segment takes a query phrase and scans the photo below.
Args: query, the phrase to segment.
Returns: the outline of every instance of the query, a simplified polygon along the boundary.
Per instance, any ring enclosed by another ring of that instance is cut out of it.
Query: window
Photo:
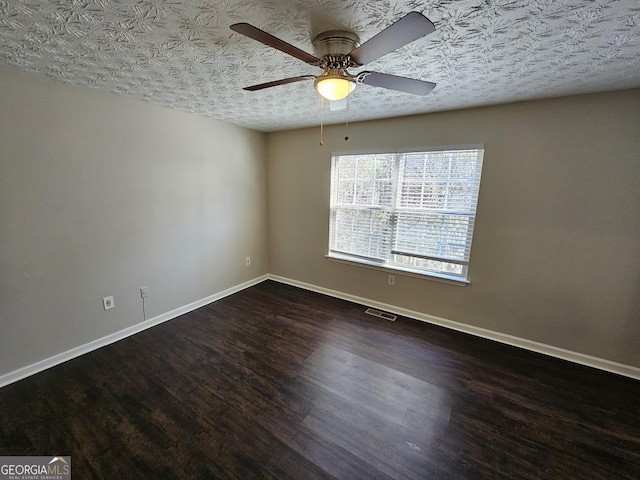
[[[456,149],[396,153],[333,155],[332,162],[330,237],[329,257],[423,274],[466,281],[479,188],[483,156],[483,148]]]

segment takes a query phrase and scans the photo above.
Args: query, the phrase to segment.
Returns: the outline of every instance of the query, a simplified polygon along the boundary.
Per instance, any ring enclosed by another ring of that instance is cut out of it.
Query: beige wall
[[[181,113],[89,89],[73,87],[41,77],[0,68],[0,375],[143,321],[139,287],[148,286],[151,292],[146,304],[147,319],[268,273],[266,205],[265,135],[198,116]],[[115,308],[104,312],[101,300],[106,295],[115,295]],[[251,267],[245,267],[245,256],[252,256]]]
[[[269,199],[270,272],[292,279],[566,349],[640,367],[640,90],[632,90],[353,124],[349,126],[350,142],[344,142],[345,126],[326,127],[323,148],[318,146],[319,128],[269,134],[267,143]],[[396,274],[396,286],[387,286],[387,273],[327,260],[331,151],[469,144],[485,143],[484,165],[470,268],[471,285],[460,287]]]
[[[0,375],[94,340],[142,321],[141,286],[149,286],[148,319],[269,272],[312,284],[634,366],[640,363],[640,90],[592,95],[354,124],[349,127],[350,142],[344,142],[344,126],[327,127],[324,147],[318,147],[319,128],[265,135],[212,120],[0,68]],[[485,143],[486,152],[470,271],[471,285],[460,287],[396,274],[396,286],[387,286],[385,272],[327,261],[330,155],[334,151]],[[104,312],[100,298],[114,294],[116,308]],[[250,254],[252,266],[243,265]]]

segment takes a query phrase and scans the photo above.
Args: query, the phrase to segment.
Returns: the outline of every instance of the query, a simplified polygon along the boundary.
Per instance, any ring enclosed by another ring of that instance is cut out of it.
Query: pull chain
[[[349,108],[350,104],[349,97],[347,97],[346,102],[347,102],[346,123],[346,131],[345,141],[349,141],[348,131],[349,125]]]
[[[320,96],[319,94],[320,100],[320,140],[319,145],[323,147],[323,121],[324,103],[324,99],[321,94]]]

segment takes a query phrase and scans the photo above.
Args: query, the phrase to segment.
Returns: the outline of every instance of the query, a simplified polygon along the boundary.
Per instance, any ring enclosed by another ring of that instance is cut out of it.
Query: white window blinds
[[[339,164],[334,170],[335,204],[340,206],[332,214],[335,235],[332,250],[367,258],[383,261],[387,259],[391,245],[392,218],[394,199],[394,157],[390,155],[360,155],[340,157]]]
[[[338,155],[333,157],[330,234],[330,255],[412,271],[441,274],[466,279],[482,168],[483,149],[466,149],[382,154]]]

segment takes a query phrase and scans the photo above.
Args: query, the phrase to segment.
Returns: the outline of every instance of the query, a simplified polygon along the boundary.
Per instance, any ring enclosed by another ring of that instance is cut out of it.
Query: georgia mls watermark
[[[71,456],[0,456],[0,480],[71,480]]]

